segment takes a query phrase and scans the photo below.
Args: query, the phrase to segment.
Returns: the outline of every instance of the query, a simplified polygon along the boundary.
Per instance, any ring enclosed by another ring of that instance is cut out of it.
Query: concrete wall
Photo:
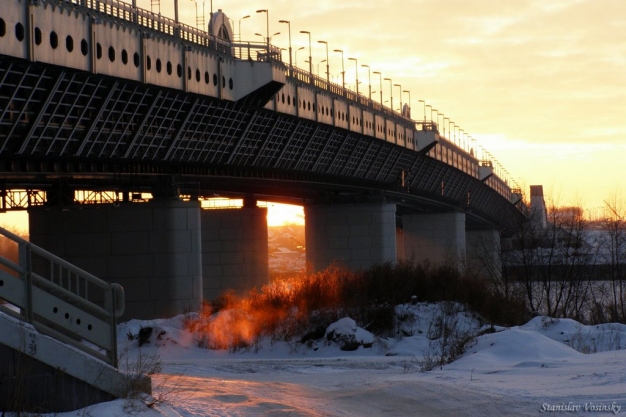
[[[360,205],[305,206],[305,226],[307,262],[311,264],[315,270],[322,270],[334,262],[338,262],[354,270],[365,269],[372,265],[387,262],[396,262],[396,239],[395,204],[366,204]]]
[[[201,214],[202,232],[202,247],[203,295],[206,300],[213,300],[225,290],[231,289],[240,294],[244,293],[253,288],[259,288],[269,282],[267,208],[247,207],[239,209],[202,210]]]
[[[486,230],[476,230],[466,231],[467,247],[467,266],[468,270],[479,273],[484,276],[494,279],[499,279],[502,275],[502,269],[501,248],[500,231],[493,229]]]
[[[142,392],[151,393],[151,378],[146,376],[140,377],[132,374],[132,368],[119,370],[72,347],[51,337],[42,335],[30,325],[0,312],[0,411],[28,411],[36,414],[69,411],[125,396],[128,378],[134,379],[135,387]]]
[[[38,207],[29,209],[30,240],[35,244],[70,262],[104,280],[121,284],[124,288],[126,296],[126,311],[121,320],[169,317],[190,310],[197,310],[201,304],[202,294],[200,220],[200,202],[154,200],[148,203],[126,203],[119,206],[106,205],[46,209]]]
[[[407,259],[413,258],[418,262],[427,261],[433,264],[451,263],[461,268],[465,266],[466,248],[465,221],[465,213],[454,213],[420,214],[403,215],[402,220],[404,232],[404,252]]]

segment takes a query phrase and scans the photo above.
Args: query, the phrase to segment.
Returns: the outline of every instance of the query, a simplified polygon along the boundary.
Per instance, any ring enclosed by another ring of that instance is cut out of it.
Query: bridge
[[[478,155],[477,149],[444,136],[434,120],[412,120],[408,105],[399,113],[363,95],[284,62],[280,49],[268,43],[236,41],[225,13],[214,13],[207,32],[118,0],[4,0],[0,15],[0,210],[29,210],[30,241],[100,278],[123,285],[126,296],[126,318],[156,318],[200,307],[201,299],[212,299],[225,289],[245,290],[268,282],[266,210],[256,206],[259,199],[305,206],[307,259],[317,270],[338,259],[353,269],[407,257],[470,264],[474,258],[468,249],[480,241],[496,264],[500,237],[511,233],[519,216],[520,193],[497,163]],[[202,210],[200,202],[217,195],[244,199],[244,207],[236,210]]]

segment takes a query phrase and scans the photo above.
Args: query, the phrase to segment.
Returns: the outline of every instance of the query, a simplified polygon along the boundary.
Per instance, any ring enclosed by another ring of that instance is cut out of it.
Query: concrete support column
[[[202,262],[204,298],[208,300],[213,300],[225,290],[235,290],[237,294],[242,294],[254,288],[259,288],[269,282],[267,209],[253,206],[236,209],[222,209],[202,210],[201,214],[202,232]]]
[[[395,204],[366,204],[358,205],[305,206],[305,232],[307,261],[316,270],[322,270],[334,262],[338,262],[353,270],[365,269],[376,264],[396,261],[396,225],[395,216],[396,208]]]
[[[470,230],[466,231],[467,247],[467,266],[469,271],[477,273],[485,277],[493,279],[500,279],[502,276],[502,263],[501,252],[502,248],[500,234],[499,230],[493,229],[485,230]]]
[[[200,232],[200,204],[196,201],[187,202],[167,199],[156,199],[146,203],[124,203],[117,206],[107,204],[88,206],[56,208],[33,207],[29,211],[30,241],[37,245],[106,281],[119,283],[124,287],[126,299],[126,311],[121,320],[171,317],[186,311],[198,311],[202,300],[201,245]]]
[[[465,214],[460,212],[452,213],[414,214],[406,214],[402,216],[402,221],[404,233],[404,251],[406,259],[413,259],[418,262],[426,261],[436,265],[448,263],[456,266],[462,269],[465,265],[466,249],[465,220]]]

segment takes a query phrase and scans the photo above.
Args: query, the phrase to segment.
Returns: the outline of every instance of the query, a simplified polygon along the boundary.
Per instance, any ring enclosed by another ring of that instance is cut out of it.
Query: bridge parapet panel
[[[27,22],[25,9],[22,4],[21,7],[7,7],[3,4],[0,14],[0,18],[4,23],[4,35],[0,39],[0,54],[5,54],[11,56],[19,57],[24,59],[28,59],[28,29],[24,22]]]
[[[271,83],[283,85],[286,83],[286,76],[283,69],[279,66],[270,61],[233,61],[229,69],[234,75],[234,87],[230,88],[228,79],[226,85],[227,93],[222,97],[236,101],[265,86]]]

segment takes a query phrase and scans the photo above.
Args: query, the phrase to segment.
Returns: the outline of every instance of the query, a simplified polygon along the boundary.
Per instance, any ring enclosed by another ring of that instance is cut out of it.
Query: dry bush
[[[523,297],[504,299],[490,286],[487,280],[461,273],[454,267],[448,265],[434,266],[409,262],[400,262],[396,264],[387,263],[375,266],[366,271],[356,273],[338,265],[333,265],[320,272],[303,271],[297,276],[276,280],[258,290],[252,290],[244,297],[237,296],[232,292],[225,293],[212,302],[206,304],[200,313],[187,315],[186,328],[195,334],[197,345],[212,349],[228,349],[233,351],[246,347],[257,347],[261,337],[268,336],[274,341],[304,341],[312,338],[333,322],[348,315],[360,326],[381,337],[393,335],[394,323],[394,306],[412,301],[436,302],[441,301],[456,301],[468,306],[493,324],[512,325],[524,323],[526,311]]]

